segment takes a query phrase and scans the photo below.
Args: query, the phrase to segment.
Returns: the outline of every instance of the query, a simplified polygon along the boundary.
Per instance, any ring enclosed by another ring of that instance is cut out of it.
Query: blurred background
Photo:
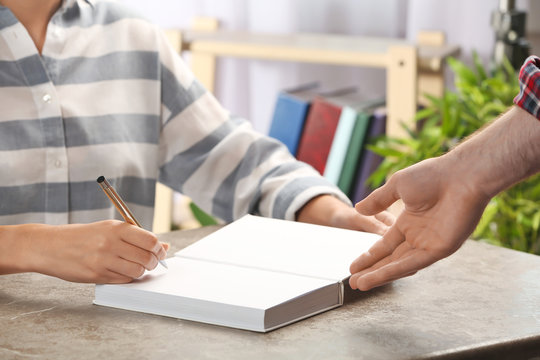
[[[306,33],[338,34],[403,39],[416,45],[420,30],[440,31],[446,35],[446,44],[459,46],[458,62],[447,59],[445,93],[415,115],[421,121],[414,138],[408,140],[409,148],[394,148],[395,142],[390,138],[378,140],[373,147],[362,151],[360,164],[364,165],[364,154],[375,151],[383,162],[374,173],[371,188],[378,186],[388,174],[427,158],[441,155],[465,137],[495,118],[509,107],[519,88],[515,70],[508,66],[495,68],[493,63],[502,63],[503,53],[509,56],[514,68],[518,70],[527,54],[540,54],[540,0],[377,0],[277,0],[269,1],[241,0],[118,0],[133,8],[164,29],[190,29],[196,17],[211,17],[218,20],[220,28],[226,30],[279,34]],[[355,86],[363,99],[384,98],[388,93],[386,87],[386,70],[382,68],[324,65],[218,57],[214,93],[219,101],[235,115],[248,119],[256,130],[268,134],[276,105],[276,99],[282,90],[317,81],[327,90]],[[497,196],[490,202],[473,238],[523,251],[540,254],[540,213],[537,205],[540,200],[540,175]],[[176,193],[173,209],[173,228],[189,228],[212,223],[213,219],[208,220],[188,198]],[[403,86],[403,101],[407,103],[407,88]],[[479,55],[473,62],[473,52]],[[357,175],[358,185],[363,178]],[[171,195],[164,195],[165,202]],[[163,225],[166,232],[170,225]]]
[[[448,44],[458,45],[461,49],[460,60],[470,61],[473,49],[486,61],[493,55],[495,40],[495,32],[491,24],[492,13],[500,7],[500,0],[380,0],[376,1],[358,0],[275,0],[271,2],[251,0],[121,0],[163,28],[189,28],[194,16],[211,16],[220,20],[220,28],[225,29],[273,33],[311,32],[403,38],[415,42],[419,30],[440,30],[446,34]],[[282,89],[317,80],[330,88],[354,85],[369,98],[385,95],[385,71],[381,69],[288,63],[271,61],[232,59],[219,59],[218,64],[215,94],[225,107],[235,114],[247,118],[258,131],[268,133],[276,95]],[[527,13],[526,37],[531,44],[533,54],[540,47],[540,24],[537,20],[540,13],[540,0],[517,0],[512,2],[515,8]]]

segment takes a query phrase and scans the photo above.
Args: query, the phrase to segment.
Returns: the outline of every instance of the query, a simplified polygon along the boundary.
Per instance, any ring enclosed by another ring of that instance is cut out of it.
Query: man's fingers
[[[389,255],[372,266],[356,273],[352,274],[349,280],[349,281],[352,287],[353,286],[357,279],[362,276],[368,273],[375,271],[380,268],[386,265],[392,261],[392,259]]]
[[[395,249],[404,241],[404,236],[395,225],[390,227],[388,231],[384,234],[382,238],[375,243],[367,252],[359,256],[350,266],[350,272],[353,274],[361,271],[372,266],[382,259],[392,254]]]
[[[390,181],[381,187],[375,190],[366,198],[355,205],[356,210],[360,213],[364,215],[374,215],[381,212],[385,210],[393,203],[399,198],[395,190],[394,182]]]
[[[434,258],[433,255],[423,250],[418,250],[406,257],[392,262],[374,271],[366,273],[361,276],[354,277],[351,287],[359,290],[366,291],[378,286],[380,286],[403,277],[412,275],[417,271],[430,265],[439,259],[438,258]]]
[[[403,241],[393,252],[393,253],[379,261],[370,267],[356,273],[352,274],[349,280],[350,285],[354,290],[356,287],[356,282],[358,278],[368,273],[373,272],[390,263],[402,257],[406,257],[410,253],[415,251],[407,241]]]
[[[392,278],[386,279],[386,281],[382,283],[380,283],[372,287],[367,289],[363,288],[362,289],[357,286],[359,276],[352,276],[349,280],[350,285],[352,289],[358,289],[362,291],[366,291],[370,290],[375,287],[379,287],[393,282],[396,280],[407,277],[411,276],[417,273],[417,271],[414,271],[409,273]]]
[[[357,275],[362,275],[369,272],[374,271],[390,263],[391,262],[396,261],[401,258],[404,258],[411,255],[412,253],[416,251],[407,241],[404,241],[399,244],[391,254],[385,257],[370,267],[359,272]]]

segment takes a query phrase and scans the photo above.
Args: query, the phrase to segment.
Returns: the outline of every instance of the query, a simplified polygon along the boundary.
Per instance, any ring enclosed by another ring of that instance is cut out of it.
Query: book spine
[[[314,167],[319,173],[324,174],[326,163],[339,120],[341,113],[341,107],[328,102],[320,98],[316,98],[313,103],[307,117],[303,132],[298,149],[297,156],[299,160],[307,163]]]
[[[343,168],[348,151],[349,146],[358,114],[354,109],[348,106],[345,106],[342,111],[334,137],[324,171],[324,177],[326,178],[334,184],[338,184]]]
[[[269,136],[281,141],[288,149],[291,154],[296,155],[297,149],[304,125],[305,119],[307,115],[310,105],[308,101],[304,101],[297,99],[286,93],[281,93],[278,97],[276,104],[272,121],[269,133]]]
[[[356,176],[356,181],[353,193],[352,199],[354,203],[358,202],[362,200],[371,193],[372,189],[365,183],[369,177],[377,168],[383,160],[382,157],[367,149],[366,148],[362,155]],[[367,134],[366,141],[367,142],[372,138],[385,134],[386,130],[386,113],[382,111],[375,111],[370,127]]]
[[[371,115],[365,112],[358,113],[358,117],[350,141],[342,171],[339,179],[338,186],[342,191],[350,197],[352,197],[352,189],[355,175],[359,166],[359,161],[364,146],[366,134],[370,123]]]

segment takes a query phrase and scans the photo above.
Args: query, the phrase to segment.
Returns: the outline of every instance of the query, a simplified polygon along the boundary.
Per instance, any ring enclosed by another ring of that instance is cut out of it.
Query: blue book
[[[296,156],[298,146],[303,129],[305,120],[307,116],[310,106],[312,100],[316,94],[313,91],[319,84],[310,84],[291,90],[279,92],[269,132],[269,136],[274,138],[286,145],[290,153]]]

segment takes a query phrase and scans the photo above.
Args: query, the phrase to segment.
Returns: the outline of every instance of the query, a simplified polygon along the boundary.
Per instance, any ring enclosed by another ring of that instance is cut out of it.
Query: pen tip
[[[97,178],[97,182],[100,183],[104,182],[105,181],[105,177],[104,176],[100,176]]]

